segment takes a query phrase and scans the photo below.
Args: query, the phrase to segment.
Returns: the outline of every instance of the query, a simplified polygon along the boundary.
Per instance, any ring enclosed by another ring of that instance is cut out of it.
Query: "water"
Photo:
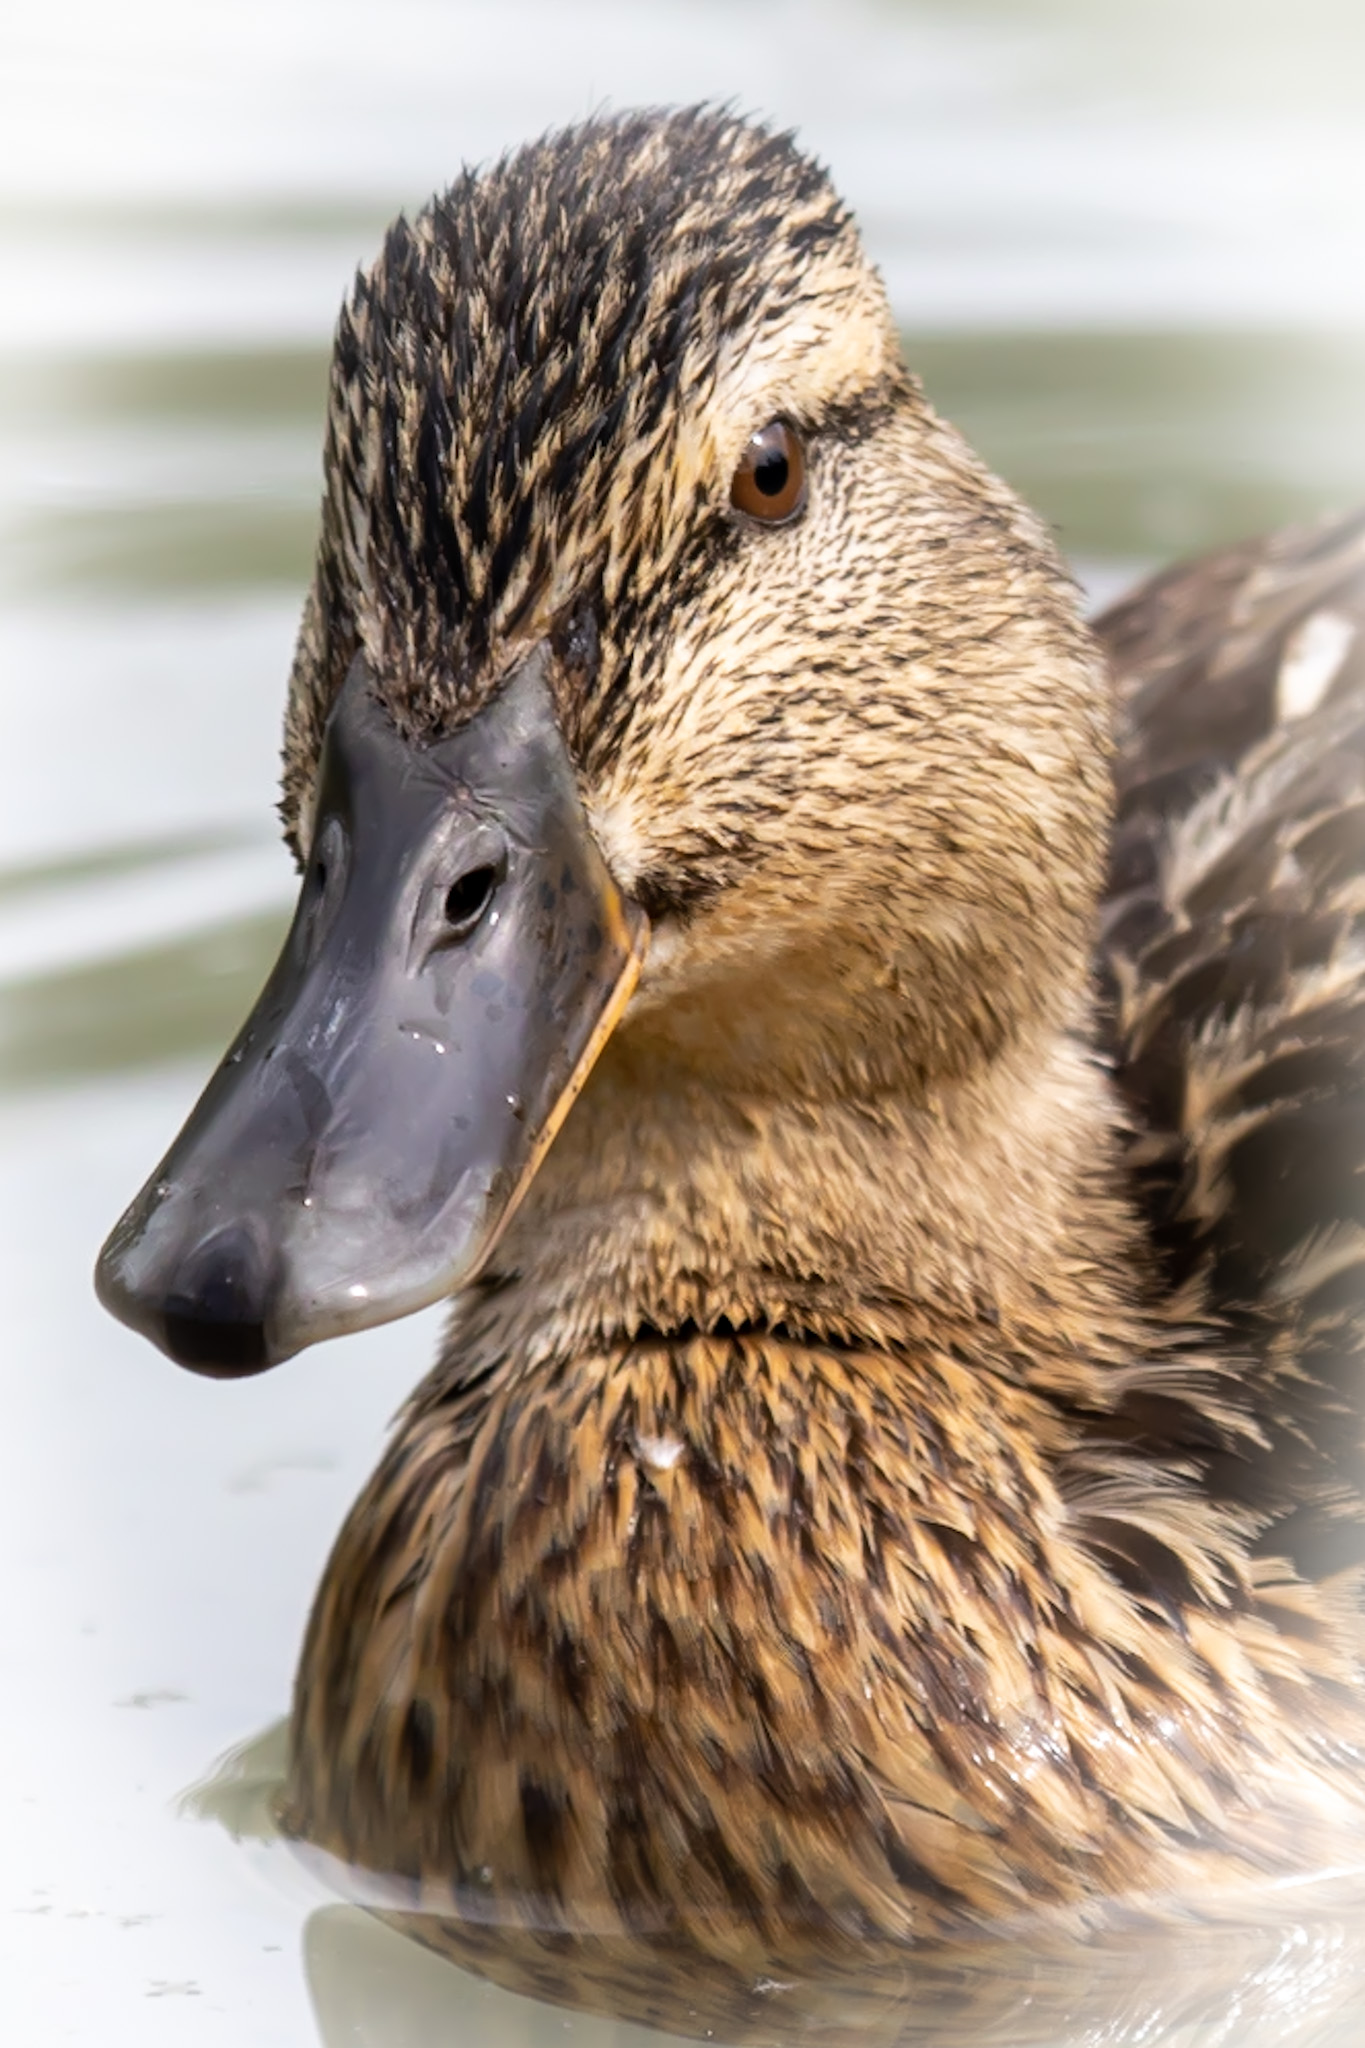
[[[260,1809],[230,1772],[187,1813],[179,1797],[218,1753],[270,1727],[284,1710],[302,1620],[329,1540],[435,1337],[431,1317],[311,1353],[265,1380],[219,1387],[178,1375],[96,1311],[87,1277],[101,1235],[175,1126],[273,954],[292,885],[271,821],[279,707],[313,527],[326,338],[339,295],[389,217],[474,159],[597,105],[718,95],[797,124],[858,208],[930,392],[1052,520],[1098,596],[1172,553],[1365,496],[1365,134],[1358,113],[1365,36],[1350,6],[1017,4],[573,4],[286,0],[214,8],[53,0],[7,18],[0,48],[0,1215],[6,1314],[0,1466],[6,1786],[0,1998],[29,2040],[392,2048],[633,2033],[537,2006],[460,1975],[330,1896],[280,1851],[232,1838]],[[1296,1940],[1288,1931],[1248,1965],[1267,2040],[1357,2038],[1345,2009],[1360,1979],[1350,1940]],[[1231,1993],[1192,1989],[1142,2036],[1202,2044],[1251,2038]],[[1067,2039],[1137,2038],[1088,2019]]]

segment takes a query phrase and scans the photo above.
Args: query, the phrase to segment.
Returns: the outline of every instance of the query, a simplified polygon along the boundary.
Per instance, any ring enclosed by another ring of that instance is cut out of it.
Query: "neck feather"
[[[906,1310],[917,1328],[926,1310],[1020,1327],[1051,1325],[1069,1308],[1081,1344],[1090,1318],[1109,1335],[1130,1315],[1141,1263],[1135,1223],[1117,1188],[1114,1102],[1079,1033],[1050,1029],[940,1092],[887,1093],[871,1101],[793,1099],[787,1092],[716,1090],[623,1033],[608,1049],[494,1259],[502,1340],[524,1358],[567,1355],[650,1328],[663,1332],[774,1325],[878,1346],[898,1339]]]

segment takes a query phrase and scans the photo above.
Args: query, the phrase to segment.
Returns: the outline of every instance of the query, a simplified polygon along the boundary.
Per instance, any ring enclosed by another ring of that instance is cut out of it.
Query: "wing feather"
[[[1095,627],[1111,658],[1116,693],[1118,814],[1098,951],[1109,1055],[1132,1122],[1131,1169],[1172,1289],[1201,1286],[1209,1306],[1258,1364],[1253,1395],[1268,1447],[1221,1477],[1229,1493],[1256,1506],[1269,1520],[1261,1544],[1317,1575],[1365,1559],[1365,954],[1365,514],[1252,542],[1157,577],[1103,615]]]

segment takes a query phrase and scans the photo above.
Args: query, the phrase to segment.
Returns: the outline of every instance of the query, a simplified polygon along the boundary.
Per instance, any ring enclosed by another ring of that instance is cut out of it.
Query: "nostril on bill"
[[[493,864],[483,864],[469,871],[448,888],[444,901],[445,919],[459,938],[468,935],[480,921],[491,900],[499,879],[498,869]]]
[[[272,1363],[265,1334],[266,1272],[254,1242],[246,1232],[236,1227],[219,1232],[193,1253],[164,1302],[163,1321],[165,1349],[177,1364],[214,1378],[244,1376],[263,1370]]]

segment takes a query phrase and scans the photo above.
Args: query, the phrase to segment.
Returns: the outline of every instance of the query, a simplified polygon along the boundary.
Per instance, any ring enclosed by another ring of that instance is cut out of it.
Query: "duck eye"
[[[730,503],[744,514],[768,524],[782,524],[797,517],[806,503],[806,460],[803,442],[797,432],[785,421],[775,420],[752,437],[732,477]]]

